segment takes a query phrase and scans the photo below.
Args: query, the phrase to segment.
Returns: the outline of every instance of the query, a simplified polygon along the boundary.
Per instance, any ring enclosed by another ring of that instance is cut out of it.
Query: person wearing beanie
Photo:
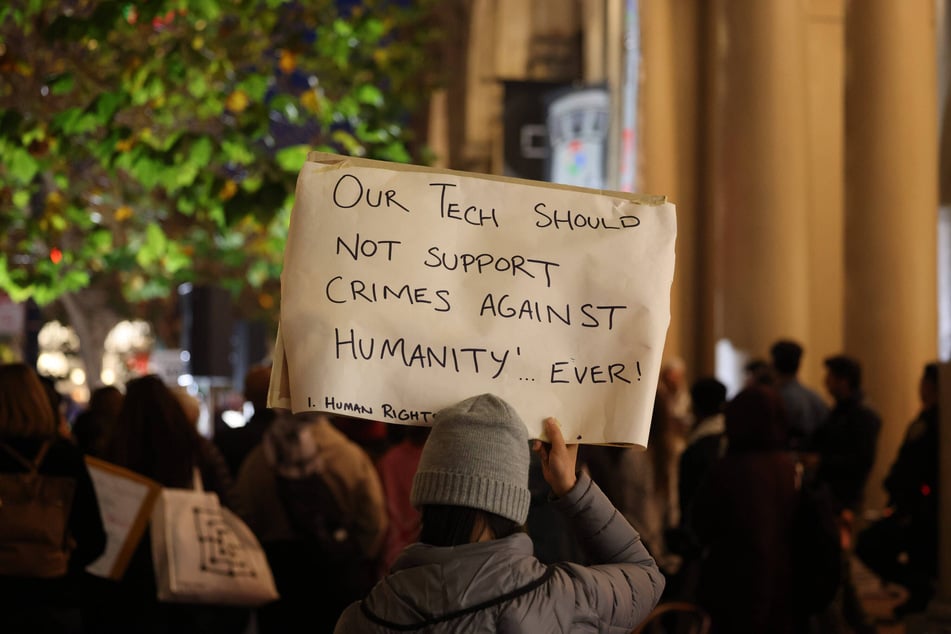
[[[576,470],[578,445],[567,445],[555,418],[544,420],[546,442],[535,438],[530,446],[526,427],[517,412],[500,397],[483,393],[438,411],[421,457],[409,499],[422,515],[419,541],[406,547],[388,571],[363,600],[351,604],[340,616],[334,633],[415,631],[430,634],[445,632],[629,632],[647,618],[660,599],[666,581],[639,536],[587,474]],[[556,508],[562,512],[588,556],[589,567],[568,561],[546,566],[533,555],[533,542],[525,529],[531,498],[529,488],[530,449],[537,453]]]

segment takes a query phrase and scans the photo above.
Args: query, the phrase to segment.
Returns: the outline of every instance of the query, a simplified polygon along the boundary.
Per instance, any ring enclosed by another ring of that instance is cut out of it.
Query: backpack
[[[51,578],[66,575],[73,544],[68,532],[69,516],[75,492],[76,482],[73,478],[41,474],[37,471],[51,445],[49,440],[41,446],[32,462],[28,460],[6,444],[0,443],[0,448],[25,468],[26,472],[0,474],[0,575],[22,577]]]
[[[793,610],[801,618],[807,618],[825,609],[834,599],[842,578],[842,548],[838,518],[838,508],[834,497],[827,484],[814,482],[803,482],[799,492],[793,525],[792,555],[793,559]]]
[[[338,562],[352,561],[359,553],[359,548],[348,530],[349,520],[331,488],[321,473],[313,473],[302,477],[291,477],[275,474],[278,493],[291,524],[297,534],[306,544],[311,553],[323,560]]]

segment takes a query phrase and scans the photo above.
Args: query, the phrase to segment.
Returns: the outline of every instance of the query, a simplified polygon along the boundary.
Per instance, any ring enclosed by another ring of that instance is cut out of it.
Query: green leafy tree
[[[0,7],[0,244],[0,288],[17,301],[32,299],[43,306],[60,299],[86,348],[96,351],[114,319],[173,296],[179,283],[216,283],[232,291],[246,314],[276,318],[281,262],[296,178],[307,152],[314,149],[401,162],[426,162],[415,142],[412,123],[434,80],[428,53],[435,37],[429,21],[433,0],[340,2],[325,0],[153,0],[140,2],[11,0]],[[95,355],[85,354],[91,377],[98,377]]]

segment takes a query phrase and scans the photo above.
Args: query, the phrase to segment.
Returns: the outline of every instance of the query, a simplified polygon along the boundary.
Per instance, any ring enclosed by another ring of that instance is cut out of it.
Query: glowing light
[[[236,428],[243,427],[246,423],[243,413],[235,410],[227,410],[221,413],[221,420],[230,428]]]
[[[111,369],[103,369],[101,373],[100,377],[104,385],[114,385],[116,378],[115,372]]]
[[[86,381],[86,375],[84,371],[80,368],[73,368],[70,372],[69,376],[71,382],[77,385],[83,385]]]

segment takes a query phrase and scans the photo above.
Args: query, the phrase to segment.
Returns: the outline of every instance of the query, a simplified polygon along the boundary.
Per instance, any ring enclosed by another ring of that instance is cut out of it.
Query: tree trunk
[[[108,294],[102,290],[90,287],[77,292],[65,294],[59,298],[68,316],[69,324],[76,331],[80,344],[80,355],[84,363],[87,383],[91,391],[103,385],[101,377],[104,346],[107,335],[121,319],[108,303]]]

